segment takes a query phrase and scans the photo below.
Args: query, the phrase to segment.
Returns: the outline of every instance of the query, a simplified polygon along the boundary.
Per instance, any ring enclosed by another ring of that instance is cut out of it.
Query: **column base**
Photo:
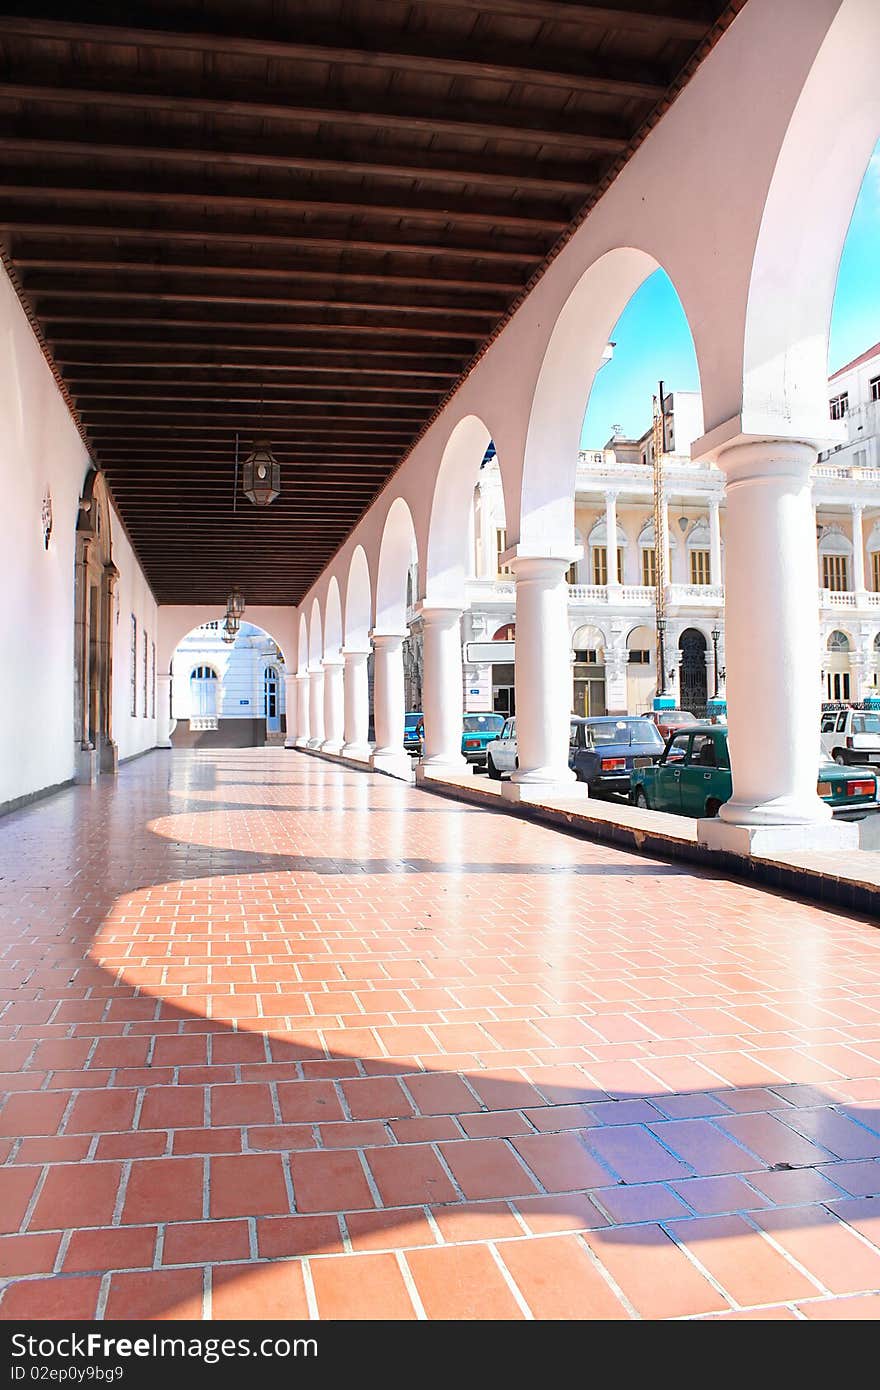
[[[744,856],[753,855],[770,857],[776,854],[811,852],[828,852],[855,849],[859,846],[859,823],[839,821],[832,819],[793,825],[740,825],[713,818],[697,820],[698,843],[706,847]]]
[[[412,763],[410,757],[403,750],[399,751],[377,751],[371,755],[369,760],[371,769],[398,779],[412,782],[413,778]]]
[[[285,739],[284,748],[287,749],[293,749],[297,747],[298,741],[291,734]]]
[[[118,773],[118,745],[110,739],[102,743],[100,755],[100,771],[104,774],[111,774],[115,777]]]
[[[342,757],[355,761],[366,763],[370,763],[371,753],[371,749],[369,744],[348,743],[343,745],[340,751]]]
[[[429,780],[447,780],[451,777],[466,776],[473,774],[473,765],[462,759],[458,762],[421,762],[416,766],[415,779],[417,785]]]
[[[336,756],[340,755],[342,748],[342,744],[341,740],[326,740],[318,746],[321,752]]]
[[[170,750],[173,746],[169,737],[165,739],[157,741],[156,746],[157,749]]]
[[[310,746],[310,740],[304,736],[298,736],[293,746],[297,748],[306,748]]]
[[[542,804],[549,800],[565,799],[570,800],[588,799],[589,789],[586,783],[572,779],[572,781],[520,782],[505,779],[501,784],[501,794],[504,799],[517,802]]]
[[[75,780],[76,784],[93,785],[97,783],[99,774],[99,762],[97,750],[93,747],[85,748],[79,746],[76,751],[75,774]]]
[[[306,741],[305,746],[314,750],[321,750],[324,740],[317,738],[311,738]]]

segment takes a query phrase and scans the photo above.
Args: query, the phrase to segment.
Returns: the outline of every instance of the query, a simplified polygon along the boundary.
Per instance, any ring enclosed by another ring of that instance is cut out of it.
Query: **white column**
[[[450,772],[459,773],[471,771],[461,751],[463,710],[461,623],[462,610],[458,607],[427,607],[423,605],[418,609],[422,622],[423,648],[423,706],[425,731],[424,756],[416,776],[442,776]]]
[[[308,741],[308,747],[316,749],[320,748],[324,741],[324,708],[323,704],[324,688],[324,673],[321,667],[309,669],[309,678],[310,737]]]
[[[296,746],[298,730],[298,717],[299,711],[297,685],[297,675],[286,674],[284,678],[285,684],[285,717],[286,725],[285,748],[292,748]]]
[[[321,746],[325,753],[340,754],[343,742],[344,700],[343,687],[343,663],[340,656],[323,660],[324,678],[323,705],[324,717],[324,741]]]
[[[502,786],[502,793],[511,799],[537,801],[552,794],[586,794],[586,785],[577,783],[568,763],[569,735],[572,693],[570,658],[571,643],[568,620],[568,588],[565,576],[572,557],[557,558],[517,556],[511,563],[516,577],[516,625],[515,648],[516,723],[518,768]]]
[[[617,491],[609,490],[606,494],[606,544],[607,578],[608,585],[618,585],[622,582],[618,567],[617,542]]]
[[[171,714],[171,673],[158,673],[157,678],[158,683],[157,696],[157,715],[156,746],[160,748],[171,748],[172,719]]]
[[[311,726],[310,709],[310,681],[308,672],[297,673],[295,678],[296,698],[296,726],[295,747],[309,746]]]
[[[852,534],[854,562],[853,567],[853,589],[858,593],[864,592],[865,588],[864,546],[863,527],[863,507],[855,504],[852,508]]]
[[[344,744],[342,750],[343,756],[365,761],[370,758],[369,733],[368,651],[346,650],[344,652],[344,672],[343,676],[344,698]]]
[[[729,739],[734,795],[721,809],[720,819],[699,822],[700,839],[711,846],[741,853],[768,853],[786,848],[833,848],[858,841],[857,827],[831,821],[831,810],[817,795],[820,714],[815,658],[818,642],[818,616],[813,579],[815,571],[815,539],[809,474],[816,457],[815,447],[799,441],[741,438],[722,449],[718,462],[727,475],[725,623]]]
[[[711,498],[709,504],[710,548],[710,577],[712,586],[719,586],[723,583],[722,576],[720,522],[720,499]]]
[[[412,780],[412,763],[403,746],[405,704],[402,650],[403,633],[373,633],[374,661],[374,716],[376,743],[370,759],[371,768],[405,780]]]

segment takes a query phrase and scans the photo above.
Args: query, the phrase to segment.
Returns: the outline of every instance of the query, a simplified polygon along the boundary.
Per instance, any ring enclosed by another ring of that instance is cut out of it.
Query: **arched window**
[[[715,577],[711,575],[711,546],[708,522],[701,519],[692,528],[688,534],[686,540],[688,555],[688,564],[689,582],[696,586],[707,586],[714,582]]]
[[[594,585],[605,587],[608,583],[608,543],[606,523],[604,519],[595,524],[590,532],[589,541],[590,582]],[[622,583],[624,574],[624,558],[627,539],[622,527],[618,524],[616,537],[618,582]]]
[[[191,718],[215,718],[217,714],[217,672],[209,665],[199,665],[194,668],[190,676]]]
[[[264,714],[268,731],[277,731],[279,727],[280,706],[279,701],[279,680],[277,668],[270,665],[264,669]]]
[[[507,623],[497,629],[492,638],[493,641],[513,641],[515,638],[515,623]]]
[[[829,654],[826,673],[826,686],[828,699],[834,701],[851,699],[851,685],[850,654],[852,650],[852,643],[848,635],[840,630],[835,630],[828,637],[826,646]]]
[[[819,543],[819,552],[822,570],[821,582],[824,589],[834,592],[844,592],[850,589],[850,572],[853,549],[852,542],[835,524],[823,529]]]
[[[848,653],[851,649],[851,644],[847,635],[843,632],[839,630],[835,630],[830,635],[827,642],[827,649],[831,652]]]

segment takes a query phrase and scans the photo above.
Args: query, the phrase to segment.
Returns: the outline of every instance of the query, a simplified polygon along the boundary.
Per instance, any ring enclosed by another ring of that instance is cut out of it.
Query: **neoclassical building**
[[[221,620],[212,620],[199,625],[180,641],[171,660],[171,712],[176,724],[170,736],[173,746],[260,746],[267,742],[282,742],[285,725],[285,664],[283,655],[274,638],[255,625],[244,620],[233,644],[223,641]]]
[[[570,568],[568,614],[572,656],[572,708],[576,713],[642,712],[650,708],[657,689],[653,472],[653,430],[636,440],[614,435],[602,449],[580,452],[576,477],[575,520],[582,556]],[[813,470],[820,642],[817,663],[824,699],[880,698],[880,343],[829,379],[829,407],[832,418],[845,420],[850,441],[820,458]],[[704,432],[699,394],[674,391],[665,397],[666,452],[664,470],[668,544],[665,654],[668,690],[682,706],[701,714],[715,691],[724,696],[724,565],[725,502],[723,473],[711,463],[690,458],[691,444]],[[474,576],[467,584],[468,607],[463,618],[465,709],[512,711],[514,698],[515,586],[502,558],[507,544],[500,471],[494,456],[484,463],[474,494]]]

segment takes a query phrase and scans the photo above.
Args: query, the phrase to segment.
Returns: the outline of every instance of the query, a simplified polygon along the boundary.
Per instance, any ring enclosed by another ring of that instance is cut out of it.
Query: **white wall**
[[[154,645],[158,636],[158,607],[117,514],[114,509],[112,516],[112,541],[113,559],[121,574],[116,589],[116,605],[114,625],[113,680],[113,737],[117,744],[119,760],[124,760],[156,745],[156,721],[154,713],[153,688]],[[131,617],[133,613],[137,622],[136,715],[132,717],[131,678]],[[146,709],[144,699],[144,633],[147,637],[147,688]]]
[[[0,615],[0,805],[70,780],[74,774],[74,597],[75,529],[80,495],[89,464],[87,453],[6,274],[0,270],[0,484],[4,513]],[[120,573],[120,604],[136,603],[155,632],[155,607],[133,554],[116,520],[113,529],[113,556]],[[155,724],[149,719],[135,732],[125,717],[128,703],[114,706],[114,722],[122,756],[155,742]],[[44,546],[41,522],[42,499],[47,489],[52,493],[53,529],[48,551]],[[114,653],[115,668],[127,667],[127,651]]]

